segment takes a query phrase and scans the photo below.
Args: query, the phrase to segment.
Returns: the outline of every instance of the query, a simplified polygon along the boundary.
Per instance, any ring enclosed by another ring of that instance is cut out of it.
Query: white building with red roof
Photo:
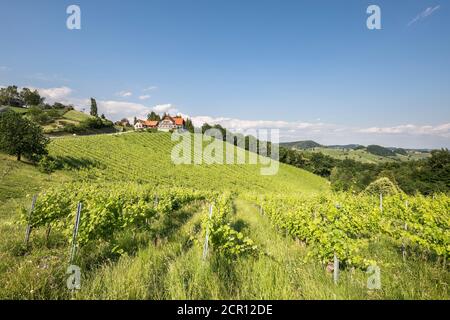
[[[143,120],[138,120],[134,126],[136,130],[141,130],[149,128],[152,129],[157,129],[160,131],[169,131],[179,129],[183,129],[185,126],[185,120],[181,116],[177,116],[173,117],[169,115],[165,115],[161,121]]]

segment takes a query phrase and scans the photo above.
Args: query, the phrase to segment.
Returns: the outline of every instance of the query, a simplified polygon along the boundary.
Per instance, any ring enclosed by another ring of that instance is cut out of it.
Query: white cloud
[[[331,127],[335,125],[326,124],[319,122],[315,123],[311,123],[299,121],[288,122],[288,121],[255,120],[244,120],[240,119],[228,118],[221,117],[215,118],[207,116],[201,116],[197,117],[192,117],[192,120],[195,126],[200,126],[204,123],[215,124],[219,124],[224,127],[233,130],[240,131],[238,130],[261,129],[272,129],[295,130],[304,130],[306,129],[319,131],[327,127],[331,128]]]
[[[148,95],[143,95],[139,96],[139,99],[142,100],[146,100],[150,98],[152,96]]]
[[[157,87],[155,86],[150,86],[142,90],[145,92],[147,92],[152,91],[157,89]]]
[[[421,148],[428,147],[432,148],[445,146],[446,147],[450,146],[450,123],[435,125],[416,125],[410,124],[387,127],[371,127],[365,128],[328,123],[318,122],[288,121],[248,120],[220,117],[198,116],[191,118],[195,126],[199,127],[206,123],[213,125],[218,124],[234,132],[244,132],[248,130],[269,129],[279,129],[280,137],[280,141],[311,140],[316,140],[320,143],[325,144],[337,144],[358,143],[367,145],[370,144],[379,144],[389,146],[420,147]]]
[[[129,97],[133,95],[133,93],[129,91],[121,91],[115,94],[121,97]]]
[[[424,125],[420,126],[411,124],[395,126],[391,127],[373,127],[364,129],[360,129],[359,132],[363,133],[374,134],[384,134],[397,135],[401,134],[412,135],[431,135],[438,136],[446,138],[450,138],[450,122],[445,124],[437,125],[438,126]]]
[[[37,80],[47,82],[67,82],[70,80],[58,74],[50,74],[40,73],[36,73],[28,76],[27,77],[27,78],[33,80]]]
[[[128,102],[124,101],[106,100],[101,100],[97,102],[99,109],[99,113],[104,113],[108,119],[117,120],[124,118],[132,120],[135,116],[140,119],[146,119],[148,114],[153,111],[157,113],[162,113],[167,112],[171,114],[175,114],[179,111],[171,104],[156,105],[152,107],[144,105],[140,103]]]
[[[434,7],[429,7],[427,8],[416,16],[416,17],[409,22],[408,25],[409,26],[413,25],[415,23],[425,19],[430,16],[436,11],[439,9],[440,9],[440,5],[438,5]]]
[[[65,87],[59,87],[55,88],[46,88],[48,89],[42,88],[38,88],[37,90],[39,91],[40,95],[46,98],[48,102],[61,102],[66,99],[71,95],[73,91],[71,88]]]
[[[109,118],[114,120],[118,120],[122,118],[132,118],[135,116],[139,118],[146,118],[147,114],[151,111],[151,108],[138,103],[127,102],[121,101],[108,100],[104,101],[99,101],[97,102],[99,109],[99,113],[103,113]]]
[[[171,104],[160,104],[162,105],[157,105],[152,108],[152,112],[153,111],[157,113],[168,113],[173,114],[178,113],[178,109],[177,109]]]

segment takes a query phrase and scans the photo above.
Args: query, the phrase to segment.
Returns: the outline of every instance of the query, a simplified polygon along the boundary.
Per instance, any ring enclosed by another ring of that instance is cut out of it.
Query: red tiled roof
[[[154,127],[158,126],[158,121],[144,121],[144,125],[148,126],[149,127]]]
[[[185,120],[181,117],[176,117],[172,119],[176,120],[175,121],[175,124],[177,125],[181,125],[179,126],[183,125],[184,121]]]

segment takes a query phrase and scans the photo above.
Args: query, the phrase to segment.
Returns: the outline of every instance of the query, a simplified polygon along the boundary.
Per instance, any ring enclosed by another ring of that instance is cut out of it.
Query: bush
[[[43,111],[43,109],[37,106],[34,106],[29,108],[28,115],[30,116],[31,120],[42,125],[51,122],[52,119],[51,118],[47,113]]]
[[[38,165],[39,170],[44,173],[51,173],[57,170],[62,169],[63,165],[59,160],[50,156],[44,156],[39,160]]]
[[[383,177],[373,182],[366,188],[364,192],[368,194],[375,195],[379,195],[380,193],[384,195],[394,195],[402,192],[400,188],[389,179],[390,178]]]
[[[63,129],[65,132],[72,133],[77,133],[84,130],[84,129],[71,123],[66,123],[68,124],[65,124]]]

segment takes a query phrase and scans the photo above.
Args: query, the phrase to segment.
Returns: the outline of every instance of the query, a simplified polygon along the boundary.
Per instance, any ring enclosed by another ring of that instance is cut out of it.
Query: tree
[[[8,111],[0,114],[0,149],[8,154],[16,156],[19,162],[23,156],[33,161],[37,160],[42,156],[48,154],[46,147],[49,141],[43,134],[41,127],[17,113],[12,111]]]
[[[193,134],[195,129],[193,124],[190,118],[187,118],[185,122],[185,126],[186,130],[187,130]]]
[[[153,110],[149,115],[148,113],[147,119],[151,121],[160,121],[161,119],[160,115],[155,113]]]
[[[106,118],[104,114],[102,114],[101,117],[101,119],[106,120]]]
[[[18,107],[23,107],[24,103],[19,94],[17,86],[9,86],[6,88],[1,88],[0,91],[0,105],[4,105]]]
[[[138,121],[136,116],[135,118],[134,116],[133,125],[136,125],[137,121]]]
[[[90,115],[96,117],[98,117],[98,110],[96,100],[93,98],[91,98],[91,106]]]
[[[43,104],[45,98],[42,98],[37,90],[32,91],[28,88],[23,88],[21,92],[20,93],[20,97],[23,101],[26,106],[37,106]]]
[[[38,123],[42,125],[48,123],[52,120],[49,114],[42,109],[41,107],[35,106],[31,106],[29,109],[28,113],[27,113],[31,120]],[[59,114],[56,114],[56,118],[58,115]]]

